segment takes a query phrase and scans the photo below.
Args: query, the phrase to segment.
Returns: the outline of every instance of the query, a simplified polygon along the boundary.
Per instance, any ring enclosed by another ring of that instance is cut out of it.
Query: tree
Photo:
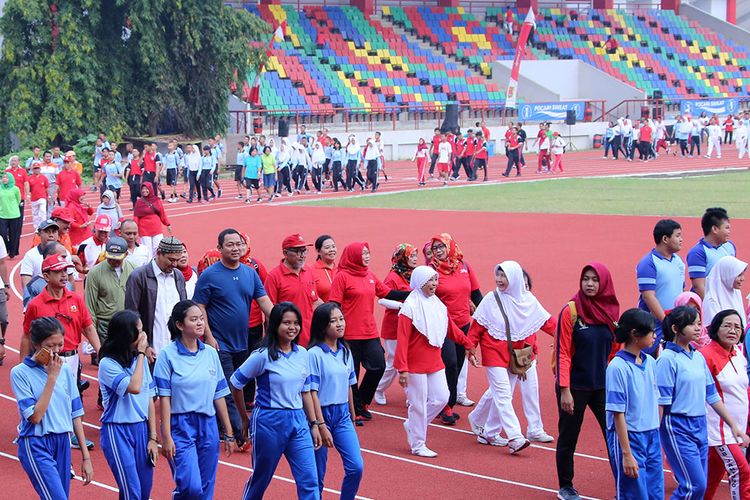
[[[7,0],[0,25],[4,41],[0,63],[0,152],[8,149],[8,137],[15,136],[22,145],[59,142],[72,143],[87,133],[102,131],[113,137],[129,134],[155,134],[163,115],[171,114],[183,132],[197,137],[223,132],[227,126],[226,106],[230,84],[235,74],[244,75],[248,67],[258,67],[264,56],[257,42],[271,33],[271,27],[246,11],[224,6],[222,0],[67,0],[58,4],[43,0]]]

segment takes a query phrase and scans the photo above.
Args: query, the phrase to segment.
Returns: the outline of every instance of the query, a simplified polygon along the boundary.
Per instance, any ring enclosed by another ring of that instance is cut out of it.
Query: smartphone
[[[149,462],[152,467],[155,467],[156,465],[156,458],[152,452],[147,452],[148,456]]]
[[[34,357],[35,361],[40,365],[44,366],[48,365],[52,357],[52,354],[47,348],[43,348],[37,352]]]

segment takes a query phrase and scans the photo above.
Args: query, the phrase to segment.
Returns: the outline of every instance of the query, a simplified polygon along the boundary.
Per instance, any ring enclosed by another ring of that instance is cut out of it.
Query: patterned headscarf
[[[409,259],[412,254],[418,251],[418,249],[410,244],[406,243],[400,243],[397,247],[392,256],[392,265],[391,269],[400,275],[406,280],[410,280],[411,275],[414,268],[409,265]]]
[[[451,274],[461,265],[463,258],[463,254],[455,241],[449,233],[442,233],[432,238],[432,246],[437,242],[443,243],[446,247],[447,254],[446,259],[442,261],[437,258],[434,252],[432,258],[432,265],[439,273],[446,274]]]

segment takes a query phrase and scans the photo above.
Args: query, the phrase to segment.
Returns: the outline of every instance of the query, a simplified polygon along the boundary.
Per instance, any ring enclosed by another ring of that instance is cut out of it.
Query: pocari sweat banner
[[[704,112],[710,116],[714,114],[721,115],[733,114],[739,111],[739,103],[737,98],[722,98],[720,99],[692,100],[685,100],[681,101],[681,114],[689,114],[692,116],[698,116]]]
[[[584,116],[585,102],[579,101],[570,101],[568,102],[544,103],[537,103],[523,104],[519,105],[518,118],[524,122],[565,121],[569,109],[575,111],[577,121],[583,120]]]

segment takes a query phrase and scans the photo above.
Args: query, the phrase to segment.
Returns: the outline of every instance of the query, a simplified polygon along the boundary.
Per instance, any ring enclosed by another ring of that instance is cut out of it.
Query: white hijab
[[[505,261],[495,266],[495,274],[502,269],[508,279],[508,286],[505,291],[496,290],[485,295],[474,314],[473,319],[482,326],[486,328],[491,336],[497,340],[506,341],[507,339],[505,322],[493,293],[497,292],[507,316],[510,327],[511,341],[518,341],[523,340],[538,331],[550,317],[549,313],[544,309],[533,294],[526,289],[521,266],[516,261]]]
[[[312,162],[315,164],[322,165],[325,161],[325,153],[320,143],[321,142],[316,142],[313,147]]]
[[[725,309],[735,309],[743,318],[745,310],[741,291],[733,288],[734,280],[747,268],[748,264],[732,256],[724,256],[716,262],[706,278],[705,285],[705,294],[703,302],[703,320],[705,325],[709,325],[716,314]]]
[[[402,305],[399,314],[410,318],[415,328],[426,337],[430,345],[441,349],[447,334],[448,324],[447,308],[435,294],[428,298],[421,289],[437,272],[432,267],[424,266],[418,266],[412,272],[410,282],[411,292]]]

